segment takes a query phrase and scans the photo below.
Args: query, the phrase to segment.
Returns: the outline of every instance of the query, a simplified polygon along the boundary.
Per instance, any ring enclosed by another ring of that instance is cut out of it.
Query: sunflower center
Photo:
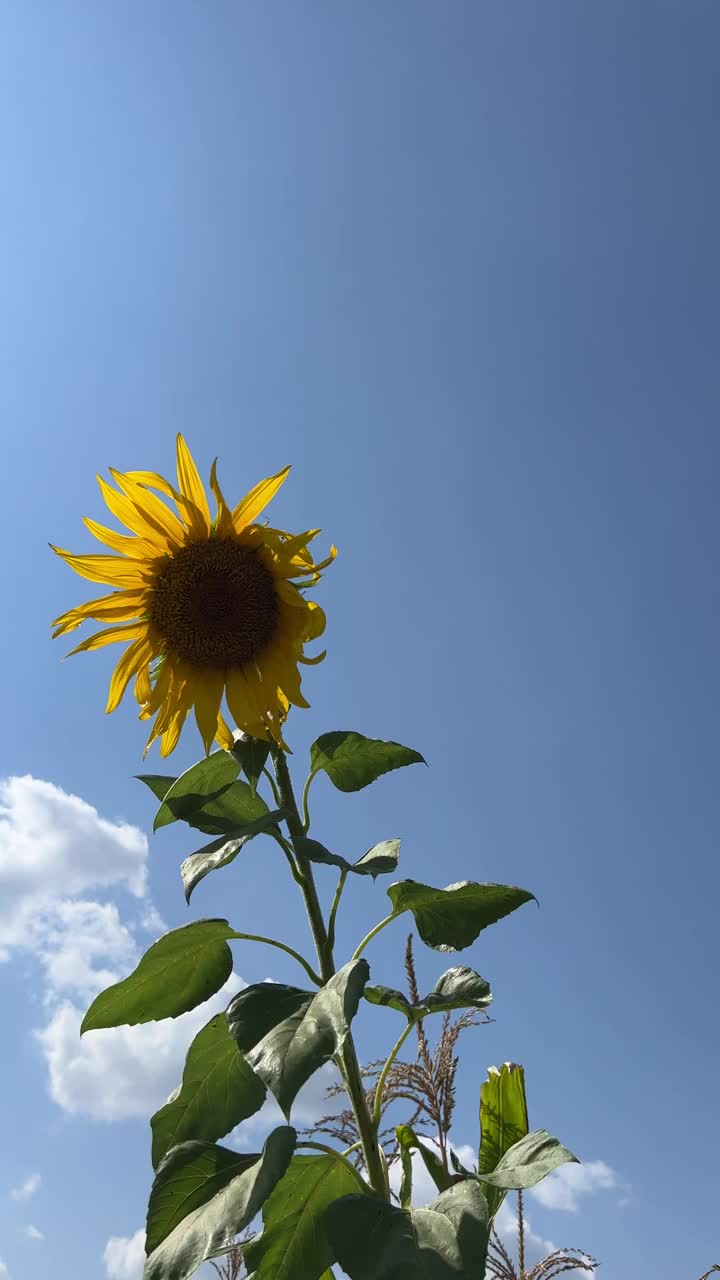
[[[221,668],[244,665],[256,657],[272,638],[278,622],[278,604],[273,577],[254,550],[229,539],[214,539],[203,542],[192,543],[176,552],[166,563],[156,578],[149,619],[178,659],[200,667]]]

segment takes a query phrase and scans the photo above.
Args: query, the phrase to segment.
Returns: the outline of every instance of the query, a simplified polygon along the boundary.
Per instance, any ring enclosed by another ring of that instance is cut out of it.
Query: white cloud
[[[618,1177],[614,1170],[603,1161],[591,1161],[580,1164],[567,1164],[554,1171],[534,1188],[531,1193],[534,1198],[546,1208],[574,1212],[578,1210],[578,1198],[598,1191],[614,1189],[619,1185]]]
[[[142,1025],[94,1031],[81,1038],[79,1032],[84,1010],[67,1001],[59,1006],[44,1029],[36,1033],[48,1064],[50,1094],[54,1101],[68,1113],[112,1121],[134,1116],[146,1116],[162,1105],[181,1080],[184,1061],[191,1040],[212,1016],[226,1007],[232,995],[245,984],[233,974],[223,988],[205,1004],[177,1018]]]
[[[5,1277],[10,1280],[10,1273],[5,1263],[0,1259],[0,1277]]]
[[[107,1280],[141,1280],[145,1259],[145,1230],[141,1227],[132,1237],[111,1237],[106,1244],[103,1256]]]
[[[147,838],[139,829],[124,822],[112,822],[101,817],[92,805],[48,782],[27,775],[0,780],[0,944],[6,952],[13,947],[33,946],[39,937],[35,918],[51,905],[98,888],[124,887],[137,897],[144,896],[146,885]]]
[[[41,1186],[42,1180],[40,1173],[35,1172],[30,1175],[17,1187],[12,1189],[10,1193],[10,1198],[17,1201],[27,1199],[34,1195]]]
[[[45,1238],[44,1233],[32,1224],[28,1224],[24,1229],[24,1233],[29,1239],[37,1241],[43,1241]]]

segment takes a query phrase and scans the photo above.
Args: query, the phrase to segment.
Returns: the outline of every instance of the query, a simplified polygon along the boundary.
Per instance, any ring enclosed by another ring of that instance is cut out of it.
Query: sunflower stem
[[[302,822],[305,835],[309,831],[310,825],[309,802],[309,790],[315,775],[311,772],[308,776],[304,785],[302,795]]]
[[[365,948],[374,937],[383,929],[397,918],[400,913],[393,912],[386,917],[373,928],[363,939],[353,954],[352,959],[354,960],[360,957]]]
[[[347,870],[343,870],[340,875],[336,891],[331,908],[328,927],[329,943],[331,950],[334,948],[336,918],[342,894],[348,874]]]
[[[279,831],[271,831],[267,832],[274,838],[282,850],[287,861],[292,875],[298,885],[302,885],[302,877],[297,867],[291,846],[287,842]]]
[[[286,813],[286,822],[301,879],[300,887],[302,891],[317,952],[320,971],[325,984],[335,974],[333,951],[318,896],[311,863],[302,852],[305,829],[298,808],[284,750],[273,744],[271,751],[280,798]],[[337,1058],[350,1099],[362,1144],[363,1156],[370,1185],[374,1193],[386,1200],[388,1192],[385,1173],[379,1150],[377,1135],[370,1112],[352,1035],[349,1031]]]

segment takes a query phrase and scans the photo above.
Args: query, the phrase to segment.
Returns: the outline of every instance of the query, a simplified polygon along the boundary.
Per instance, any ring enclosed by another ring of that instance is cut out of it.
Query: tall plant
[[[264,1231],[243,1251],[248,1271],[260,1280],[328,1280],[337,1261],[353,1280],[483,1279],[493,1218],[508,1189],[522,1190],[574,1156],[544,1130],[527,1133],[512,1073],[491,1075],[477,1170],[439,1164],[437,1197],[427,1209],[411,1208],[411,1150],[423,1141],[410,1126],[400,1126],[394,1137],[405,1174],[398,1205],[393,1200],[381,1132],[384,1089],[404,1044],[433,1015],[487,1010],[492,998],[488,982],[470,967],[451,966],[424,997],[371,982],[367,952],[379,932],[409,914],[424,945],[443,953],[470,948],[482,931],[534,898],[528,890],[502,884],[464,881],[441,888],[403,878],[386,888],[390,908],[341,961],[338,927],[340,903],[360,875],[376,879],[396,872],[400,841],[384,839],[352,862],[310,835],[312,783],[322,774],[341,792],[358,792],[386,773],[425,761],[411,748],[344,730],[323,733],[313,744],[299,800],[291,777],[285,735],[290,706],[305,706],[298,665],[319,662],[304,651],[325,629],[324,611],[307,594],[336,553],[317,563],[309,550],[315,528],[294,536],[257,520],[287,476],[287,469],[260,483],[234,508],[226,504],[214,463],[210,479],[214,513],[187,445],[177,438],[177,486],[151,472],[111,472],[115,487],[99,480],[106,503],[128,534],[85,520],[90,531],[117,555],[76,555],[55,549],[83,577],[110,585],[111,593],[70,610],[55,621],[56,636],[72,631],[91,617],[107,624],[72,652],[127,642],[112,677],[107,711],[115,710],[132,679],[141,719],[153,720],[148,745],[159,738],[162,756],[171,754],[192,709],[207,753],[182,775],[148,774],[142,778],[159,803],[154,830],[178,822],[211,838],[179,868],[187,901],[202,878],[233,863],[249,840],[264,835],[278,845],[306,913],[314,954],[308,958],[281,939],[249,933],[247,920],[205,919],[171,931],[151,947],[130,976],[98,995],[84,1018],[82,1032],[173,1018],[202,1004],[222,988],[233,970],[231,942],[242,939],[283,951],[303,970],[303,986],[261,983],[245,988],[203,1028],[189,1047],[181,1087],[151,1120],[154,1179],[148,1203],[145,1280],[185,1280],[205,1260],[224,1256],[261,1211]],[[357,1140],[344,1149],[303,1137],[290,1122],[298,1091],[324,1063],[334,1061],[351,1108]],[[351,1028],[361,1000],[399,1016],[401,1029],[377,1076],[374,1100],[369,1102]],[[260,1109],[269,1091],[287,1120],[270,1134],[262,1151],[247,1155],[217,1142]],[[329,911],[321,903],[315,874],[334,875],[337,882]]]

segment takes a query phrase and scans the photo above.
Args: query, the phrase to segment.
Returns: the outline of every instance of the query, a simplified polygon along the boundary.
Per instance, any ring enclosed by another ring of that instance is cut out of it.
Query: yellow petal
[[[112,488],[99,474],[97,480],[104,500],[111,513],[136,535],[149,541],[154,548],[155,555],[173,550],[178,545],[177,540],[170,537],[162,525],[145,514],[129,496]],[[117,472],[110,471],[117,482]],[[159,503],[160,499],[154,499]]]
[[[300,675],[293,658],[280,652],[276,648],[268,655],[262,656],[258,662],[263,682],[269,684],[273,691],[281,689],[294,705],[303,708],[308,708],[309,704],[302,693]]]
[[[304,655],[298,655],[298,660],[301,664],[312,666],[317,665],[324,660],[327,654],[327,650],[323,650],[321,653],[312,658]]]
[[[266,739],[270,736],[267,730],[261,709],[257,679],[251,669],[245,670],[237,669],[228,673],[226,693],[227,703],[237,728],[255,737]]]
[[[304,638],[308,642],[318,638],[324,633],[326,626],[326,616],[324,611],[321,606],[314,601],[307,601],[308,611],[307,625]]]
[[[154,532],[153,537],[159,536],[165,543],[169,543],[171,548],[185,545],[186,533],[179,519],[155,493],[134,481],[127,475],[110,468],[111,474],[116,483],[140,514],[144,521]]]
[[[204,527],[204,523],[201,513],[195,505],[164,478],[156,473],[145,471],[131,471],[125,473],[128,479],[136,482],[145,488],[157,490],[173,500],[176,504],[187,530],[192,531],[201,531]]]
[[[154,685],[151,680],[151,691],[144,703],[140,715],[140,719],[147,719],[154,715],[163,704],[168,696],[171,685],[173,670],[171,661],[166,657],[155,677]]]
[[[182,435],[178,433],[177,440],[177,474],[180,493],[193,504],[199,518],[195,521],[196,525],[196,532],[209,536],[211,525],[210,513],[206,493],[195,463]]]
[[[96,539],[112,549],[129,558],[138,560],[153,561],[158,557],[159,551],[157,543],[153,544],[138,536],[128,536],[120,534],[113,530],[84,516],[82,521]]]
[[[108,714],[117,708],[130,680],[137,672],[143,664],[151,660],[153,654],[151,645],[144,636],[139,638],[125,650],[112,674],[106,711]]]
[[[76,556],[49,543],[52,550],[63,559],[78,575],[91,581],[139,589],[146,587],[151,576],[150,571],[138,562],[119,557],[106,555],[96,555]]]
[[[235,531],[232,514],[226,502],[217,478],[217,459],[214,459],[211,469],[210,485],[217,502],[217,513],[215,521],[216,532],[221,536],[232,536]]]
[[[165,757],[173,751],[178,741],[192,701],[192,691],[190,685],[186,683],[180,695],[176,706],[167,728],[163,732],[161,740],[161,756]]]
[[[229,751],[233,746],[235,741],[234,735],[227,724],[222,713],[218,713],[216,740],[219,746],[224,749]]]
[[[68,657],[80,652],[95,650],[114,642],[134,640],[139,636],[146,636],[147,630],[146,624],[141,622],[135,622],[131,624],[124,623],[119,625],[107,627],[100,631],[86,638],[69,653]]]
[[[102,621],[128,621],[137,617],[146,609],[147,593],[139,591],[119,591],[93,600],[76,607],[59,616],[52,624],[54,628],[53,638],[73,630],[90,618]]]
[[[290,470],[289,465],[275,475],[262,481],[252,489],[234,509],[232,514],[235,528],[238,533],[242,532],[246,527],[255,521],[257,517],[274,496],[286,479]]]
[[[135,687],[134,691],[137,702],[142,706],[148,702],[152,693],[152,687],[150,677],[150,664],[146,663],[141,667],[136,676]]]
[[[198,673],[193,681],[193,695],[196,721],[208,755],[218,728],[218,717],[224,686],[224,671],[205,670]]]

